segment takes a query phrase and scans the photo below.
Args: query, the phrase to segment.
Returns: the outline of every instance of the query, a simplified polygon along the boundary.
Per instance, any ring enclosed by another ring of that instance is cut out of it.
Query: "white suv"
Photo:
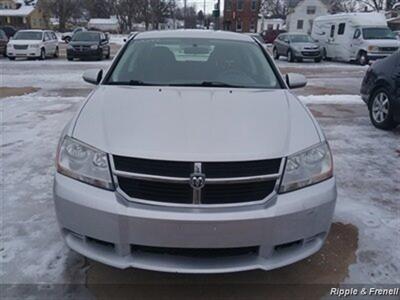
[[[53,31],[43,30],[19,30],[9,42],[7,46],[7,55],[11,61],[21,57],[24,58],[32,58],[44,60],[47,57],[58,57],[59,53],[59,48],[58,39],[56,35]]]
[[[119,268],[135,267],[169,272],[210,273],[241,271],[260,268],[267,270],[290,264],[309,256],[320,249],[329,231],[336,200],[336,187],[330,150],[325,136],[307,108],[288,89],[306,85],[304,76],[291,74],[284,80],[271,58],[260,43],[245,35],[227,32],[184,30],[140,33],[126,43],[107,73],[91,70],[84,74],[85,81],[98,85],[62,133],[57,154],[57,171],[54,182],[54,198],[58,221],[67,245],[85,256]]]

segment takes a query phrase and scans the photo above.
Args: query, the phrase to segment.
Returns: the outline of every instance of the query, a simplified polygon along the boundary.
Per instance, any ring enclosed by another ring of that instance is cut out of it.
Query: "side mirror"
[[[286,82],[290,89],[293,89],[305,87],[307,84],[307,80],[305,76],[301,74],[293,73],[288,73],[286,76]]]
[[[83,76],[83,80],[91,84],[98,85],[101,81],[103,77],[103,70],[101,69],[91,69],[93,70],[88,70],[84,72]]]

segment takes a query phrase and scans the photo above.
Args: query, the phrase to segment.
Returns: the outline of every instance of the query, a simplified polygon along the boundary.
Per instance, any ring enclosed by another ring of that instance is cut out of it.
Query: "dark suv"
[[[109,41],[105,34],[101,32],[94,31],[78,32],[73,36],[72,41],[68,44],[67,51],[67,60],[71,61],[76,58],[84,59],[82,58],[102,60],[104,57],[108,59],[110,58],[110,48]]]
[[[361,89],[361,94],[363,99],[367,104],[369,109],[371,121],[376,128],[388,130],[394,128],[400,124],[400,51],[398,51],[390,57],[374,62],[368,70],[364,78]]]

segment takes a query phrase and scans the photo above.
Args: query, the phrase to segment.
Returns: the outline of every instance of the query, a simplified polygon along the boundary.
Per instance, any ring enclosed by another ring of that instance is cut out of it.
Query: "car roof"
[[[250,36],[239,33],[224,31],[202,30],[191,30],[183,29],[181,30],[174,30],[152,31],[142,32],[136,35],[135,39],[140,39],[163,38],[194,38],[215,39],[235,40],[242,41],[253,42],[253,40]]]

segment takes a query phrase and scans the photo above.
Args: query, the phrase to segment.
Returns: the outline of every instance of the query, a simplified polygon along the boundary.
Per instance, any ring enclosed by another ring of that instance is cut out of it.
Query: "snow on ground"
[[[311,95],[309,96],[299,96],[299,98],[303,103],[308,104],[360,104],[364,103],[360,96],[358,95]]]
[[[112,34],[110,36],[110,43],[113,43],[119,45],[124,45],[125,43],[125,41],[128,37],[128,35]]]
[[[55,149],[61,130],[83,101],[85,97],[69,97],[47,92],[52,89],[90,89],[90,85],[83,82],[81,76],[85,69],[102,67],[106,69],[111,62],[69,62],[58,60],[39,62],[22,61],[10,62],[0,59],[0,86],[32,86],[42,88],[35,94],[0,99],[1,130],[0,135],[0,173],[1,209],[0,264],[0,283],[55,283],[84,282],[83,258],[65,247],[58,231],[52,199],[52,177],[55,171],[54,164]],[[325,131],[334,155],[339,197],[334,220],[356,225],[359,231],[357,263],[351,265],[347,283],[399,283],[400,257],[400,155],[400,130],[388,132],[378,130],[370,125],[366,109],[359,95],[315,95],[299,98],[311,107]]]

